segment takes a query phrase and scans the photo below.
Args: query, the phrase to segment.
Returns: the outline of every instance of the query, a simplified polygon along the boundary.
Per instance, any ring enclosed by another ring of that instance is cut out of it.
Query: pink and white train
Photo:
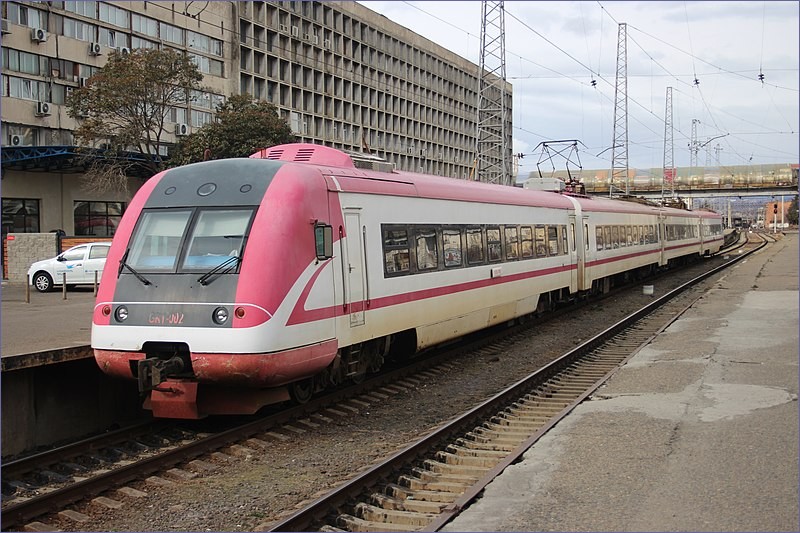
[[[209,161],[166,170],[144,183],[123,216],[109,253],[93,314],[92,343],[97,363],[106,374],[137,380],[155,417],[197,418],[212,414],[243,414],[291,398],[301,402],[330,384],[361,379],[392,357],[408,357],[427,347],[549,308],[559,301],[587,293],[605,291],[619,279],[639,275],[691,256],[703,256],[720,250],[723,240],[721,215],[650,206],[640,203],[527,190],[411,173],[357,168],[349,154],[322,145],[288,144],[263,150],[248,158]]]

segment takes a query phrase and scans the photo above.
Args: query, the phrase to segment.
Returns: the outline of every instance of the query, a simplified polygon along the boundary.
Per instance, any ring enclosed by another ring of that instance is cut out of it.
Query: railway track
[[[692,296],[689,303],[675,301],[675,297],[690,290],[699,282],[749,255],[772,239],[765,238],[760,246],[738,255],[735,259],[680,286],[487,401],[287,518],[271,526],[270,531],[438,531],[480,494],[484,487],[515,461],[552,427],[599,387],[631,357],[691,306],[700,295]]]
[[[413,365],[385,373],[358,385],[324,396],[305,405],[283,410],[266,417],[227,428],[218,429],[177,427],[170,423],[146,424],[78,443],[45,454],[3,464],[4,501],[2,511],[3,530],[12,529],[36,517],[62,509],[73,503],[100,495],[133,481],[161,475],[181,477],[180,472],[213,470],[213,460],[208,457],[254,453],[268,446],[269,434],[274,428],[293,423],[305,427],[313,427],[339,411],[349,409],[345,403],[373,391],[384,396],[393,394],[391,385],[405,378],[429,369],[446,372],[451,359],[465,350],[462,345],[417,362]],[[483,345],[495,344],[516,334],[514,329],[507,329],[479,341]],[[541,407],[547,411],[564,399],[556,394]],[[472,451],[472,462],[485,461],[485,454]],[[498,418],[497,425],[507,425]]]

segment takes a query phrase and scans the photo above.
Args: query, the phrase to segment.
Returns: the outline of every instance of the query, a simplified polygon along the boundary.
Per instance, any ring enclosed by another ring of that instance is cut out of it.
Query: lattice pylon
[[[662,201],[667,196],[673,198],[675,194],[674,191],[674,182],[676,171],[674,160],[674,136],[673,115],[672,92],[672,87],[666,87],[665,119],[664,150],[664,159],[662,187]]]
[[[615,91],[614,131],[613,137],[612,152],[611,180],[609,190],[611,196],[615,187],[620,188],[619,183],[624,183],[624,189],[626,196],[629,192],[628,150],[627,75],[627,37],[626,23],[620,23],[618,31],[617,64]]]
[[[506,83],[504,11],[504,1],[482,1],[481,53],[479,68],[480,87],[478,97],[478,109],[476,143],[475,179],[485,182],[506,185],[512,185],[510,143],[506,129],[506,116],[510,107],[506,101],[507,96],[504,90]]]

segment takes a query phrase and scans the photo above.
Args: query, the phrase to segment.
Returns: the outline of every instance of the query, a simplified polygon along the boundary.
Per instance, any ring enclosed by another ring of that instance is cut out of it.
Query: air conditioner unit
[[[324,39],[324,47],[327,48],[331,48],[331,40],[329,39]]]
[[[6,19],[2,19],[2,34],[7,34],[11,33],[10,30],[9,21]]]
[[[319,39],[318,35],[313,35],[312,41],[314,45],[319,45]]]
[[[124,56],[126,56],[130,54],[131,52],[130,48],[124,47],[118,47],[117,50],[118,53]]]
[[[48,38],[48,33],[44,29],[36,28],[31,28],[31,40],[38,42],[46,42]]]
[[[10,145],[13,146],[22,146],[24,141],[24,139],[22,135],[10,135]]]
[[[282,32],[287,32],[288,30],[288,26],[285,24],[279,24],[279,30]]]
[[[296,37],[299,36],[299,28],[296,26],[292,26],[291,29],[291,35]]]
[[[303,37],[305,41],[306,40],[311,40],[311,35],[309,33],[305,33]]]
[[[88,51],[90,55],[94,56],[98,56],[102,54],[101,45],[99,44],[101,43],[93,42],[89,44],[89,48]]]
[[[420,155],[424,157],[427,153],[427,149],[421,149],[420,151]]]
[[[50,103],[46,102],[40,101],[37,102],[36,115],[39,116],[46,116],[51,114]]]
[[[185,123],[178,123],[175,128],[175,132],[176,136],[185,136],[189,135],[189,125]]]
[[[407,153],[409,154],[413,154],[414,150],[414,148],[412,147],[408,147],[407,149]]]

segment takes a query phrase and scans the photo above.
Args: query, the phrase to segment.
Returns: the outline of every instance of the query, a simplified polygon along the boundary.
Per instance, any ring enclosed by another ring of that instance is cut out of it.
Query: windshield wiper
[[[210,283],[209,279],[216,274],[223,274],[235,269],[238,265],[241,257],[237,256],[232,256],[215,267],[196,280],[202,285],[207,285]]]
[[[152,285],[152,282],[146,278],[132,267],[128,264],[126,262],[130,249],[129,247],[123,256],[120,261],[117,277],[121,275],[123,268],[127,268],[135,277],[145,285]]]

